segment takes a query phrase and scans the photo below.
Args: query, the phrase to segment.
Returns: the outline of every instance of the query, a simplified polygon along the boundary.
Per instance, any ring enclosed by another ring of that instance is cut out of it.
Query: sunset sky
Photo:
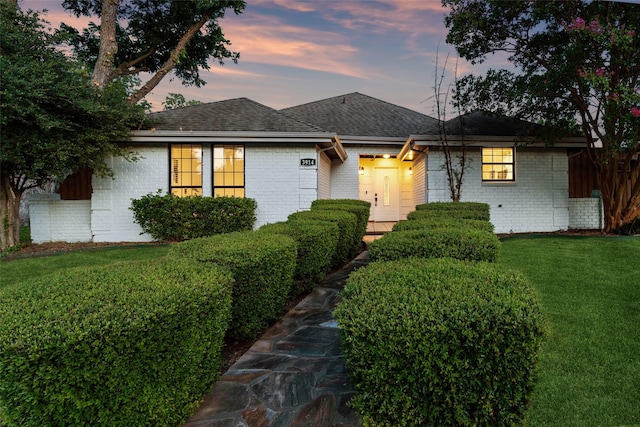
[[[319,0],[311,1],[289,0],[248,0],[246,10],[240,15],[230,14],[220,21],[224,34],[232,43],[230,49],[241,53],[238,65],[229,60],[223,67],[213,63],[210,71],[201,74],[207,84],[200,88],[183,86],[166,78],[146,99],[159,111],[168,93],[182,93],[186,98],[209,102],[240,97],[246,97],[277,109],[352,92],[359,92],[433,116],[433,90],[437,49],[440,63],[450,54],[448,69],[453,71],[456,60],[455,49],[445,43],[447,31],[444,24],[446,10],[442,8],[440,0]],[[46,19],[56,28],[61,21],[80,28],[87,25],[88,18],[78,19],[61,8],[62,0],[19,0],[22,9],[49,10]],[[482,73],[488,68],[501,68],[507,66],[504,56],[493,56],[485,64],[473,67],[460,59],[457,74]]]

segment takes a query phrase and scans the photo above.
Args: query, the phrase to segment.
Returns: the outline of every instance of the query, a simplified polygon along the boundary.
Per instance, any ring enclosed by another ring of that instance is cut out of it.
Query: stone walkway
[[[280,321],[269,329],[217,382],[213,391],[183,427],[300,427],[304,426],[331,427],[355,427],[363,425],[361,420],[346,404],[353,395],[348,380],[344,358],[341,353],[340,341],[336,324],[331,315],[338,301],[338,292],[343,288],[347,277],[353,270],[368,264],[368,255],[365,251],[339,271],[327,276],[315,290],[295,307]]]

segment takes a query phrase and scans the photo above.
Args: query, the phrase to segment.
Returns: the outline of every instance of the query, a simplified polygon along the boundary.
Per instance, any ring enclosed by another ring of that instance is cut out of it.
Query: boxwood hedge
[[[434,229],[424,228],[422,229],[391,232],[369,244],[369,255],[372,261],[383,260],[398,260],[411,257],[432,258],[442,258],[449,257],[461,260],[494,262],[497,258],[500,243],[497,237],[492,233],[485,231],[460,228],[456,229]]]
[[[149,233],[155,240],[174,241],[180,241],[236,231],[251,230],[256,220],[255,212],[257,205],[254,199],[248,198],[222,197],[178,197],[171,194],[149,194],[138,199],[134,199],[130,208],[134,214],[134,221],[142,227],[144,233]]]
[[[537,299],[524,278],[495,264],[463,262],[451,259],[413,260],[374,263],[351,274],[343,291],[342,299],[334,313],[339,325],[343,349],[357,395],[351,403],[362,415],[366,425],[389,426],[488,426],[517,425],[522,421],[534,380],[538,352],[545,329]]]
[[[357,228],[358,219],[356,215],[347,211],[339,210],[312,209],[314,210],[297,212],[289,215],[288,220],[318,220],[334,222],[338,225],[339,233],[339,239],[333,259],[332,267],[336,267],[340,266],[350,259],[355,255],[354,250],[354,242],[358,233]]]
[[[416,210],[438,210],[442,211],[459,210],[467,210],[483,212],[488,215],[490,211],[490,207],[487,203],[475,202],[430,202],[432,203],[427,203],[416,205]]]
[[[492,233],[494,232],[494,227],[491,222],[483,220],[463,219],[441,218],[427,218],[423,219],[416,219],[408,221],[400,221],[394,225],[392,231],[397,231],[416,230],[428,228],[432,229],[437,228],[462,228],[486,231]]]
[[[288,221],[263,225],[258,231],[262,232],[284,234],[295,240],[297,244],[297,258],[295,274],[298,284],[291,291],[295,295],[311,290],[324,276],[329,270],[334,256],[338,240],[338,227],[336,223],[327,221],[307,220],[290,220]]]
[[[369,202],[357,200],[353,200],[351,204],[347,201],[343,201],[343,203],[336,203],[336,200],[317,200],[312,203],[312,211],[320,209],[327,210],[343,210],[355,214],[358,220],[355,232],[353,236],[353,243],[352,254],[356,253],[361,249],[363,239],[366,234],[370,212],[370,207],[363,204],[364,203],[370,206]],[[353,203],[355,202],[364,202],[362,203]]]
[[[229,333],[232,338],[253,338],[273,320],[279,318],[287,301],[293,280],[297,255],[297,246],[295,241],[289,237],[281,234],[261,233],[254,231],[245,231],[224,234],[177,243],[170,248],[169,256],[188,259],[209,265],[220,265],[230,270],[235,282],[233,289],[232,317]]]
[[[361,206],[366,207],[370,209],[371,203],[367,201],[356,199],[317,199],[312,202],[311,207],[313,208],[322,205],[338,204],[341,205],[347,204]]]
[[[230,317],[232,276],[219,268],[199,265],[180,260],[161,259],[136,263],[122,263],[106,267],[73,269],[0,290],[0,417],[4,426],[45,426],[52,425],[101,426],[173,426],[185,420],[216,380],[223,341]]]
[[[489,215],[482,211],[453,209],[451,210],[417,210],[407,213],[407,220],[424,219],[441,219],[445,218],[454,219],[469,219],[489,221],[490,219]]]

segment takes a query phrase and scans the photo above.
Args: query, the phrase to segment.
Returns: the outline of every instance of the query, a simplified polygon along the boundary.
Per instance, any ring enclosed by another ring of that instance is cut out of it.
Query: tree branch
[[[129,103],[134,104],[138,102],[146,96],[150,91],[154,89],[169,72],[174,69],[178,62],[182,52],[191,40],[200,30],[204,25],[210,19],[211,15],[215,12],[216,8],[209,8],[203,13],[201,18],[189,28],[181,38],[171,53],[169,59],[165,62],[151,79],[127,99]]]

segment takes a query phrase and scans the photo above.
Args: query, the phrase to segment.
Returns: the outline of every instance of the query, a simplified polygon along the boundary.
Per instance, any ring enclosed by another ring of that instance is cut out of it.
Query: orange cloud
[[[337,33],[290,25],[275,17],[263,16],[254,17],[244,16],[240,19],[222,22],[226,37],[233,42],[231,49],[241,52],[241,61],[259,63],[332,73],[359,78],[367,78],[367,70],[358,66],[352,57],[358,54],[358,49],[347,41],[344,36]]]

